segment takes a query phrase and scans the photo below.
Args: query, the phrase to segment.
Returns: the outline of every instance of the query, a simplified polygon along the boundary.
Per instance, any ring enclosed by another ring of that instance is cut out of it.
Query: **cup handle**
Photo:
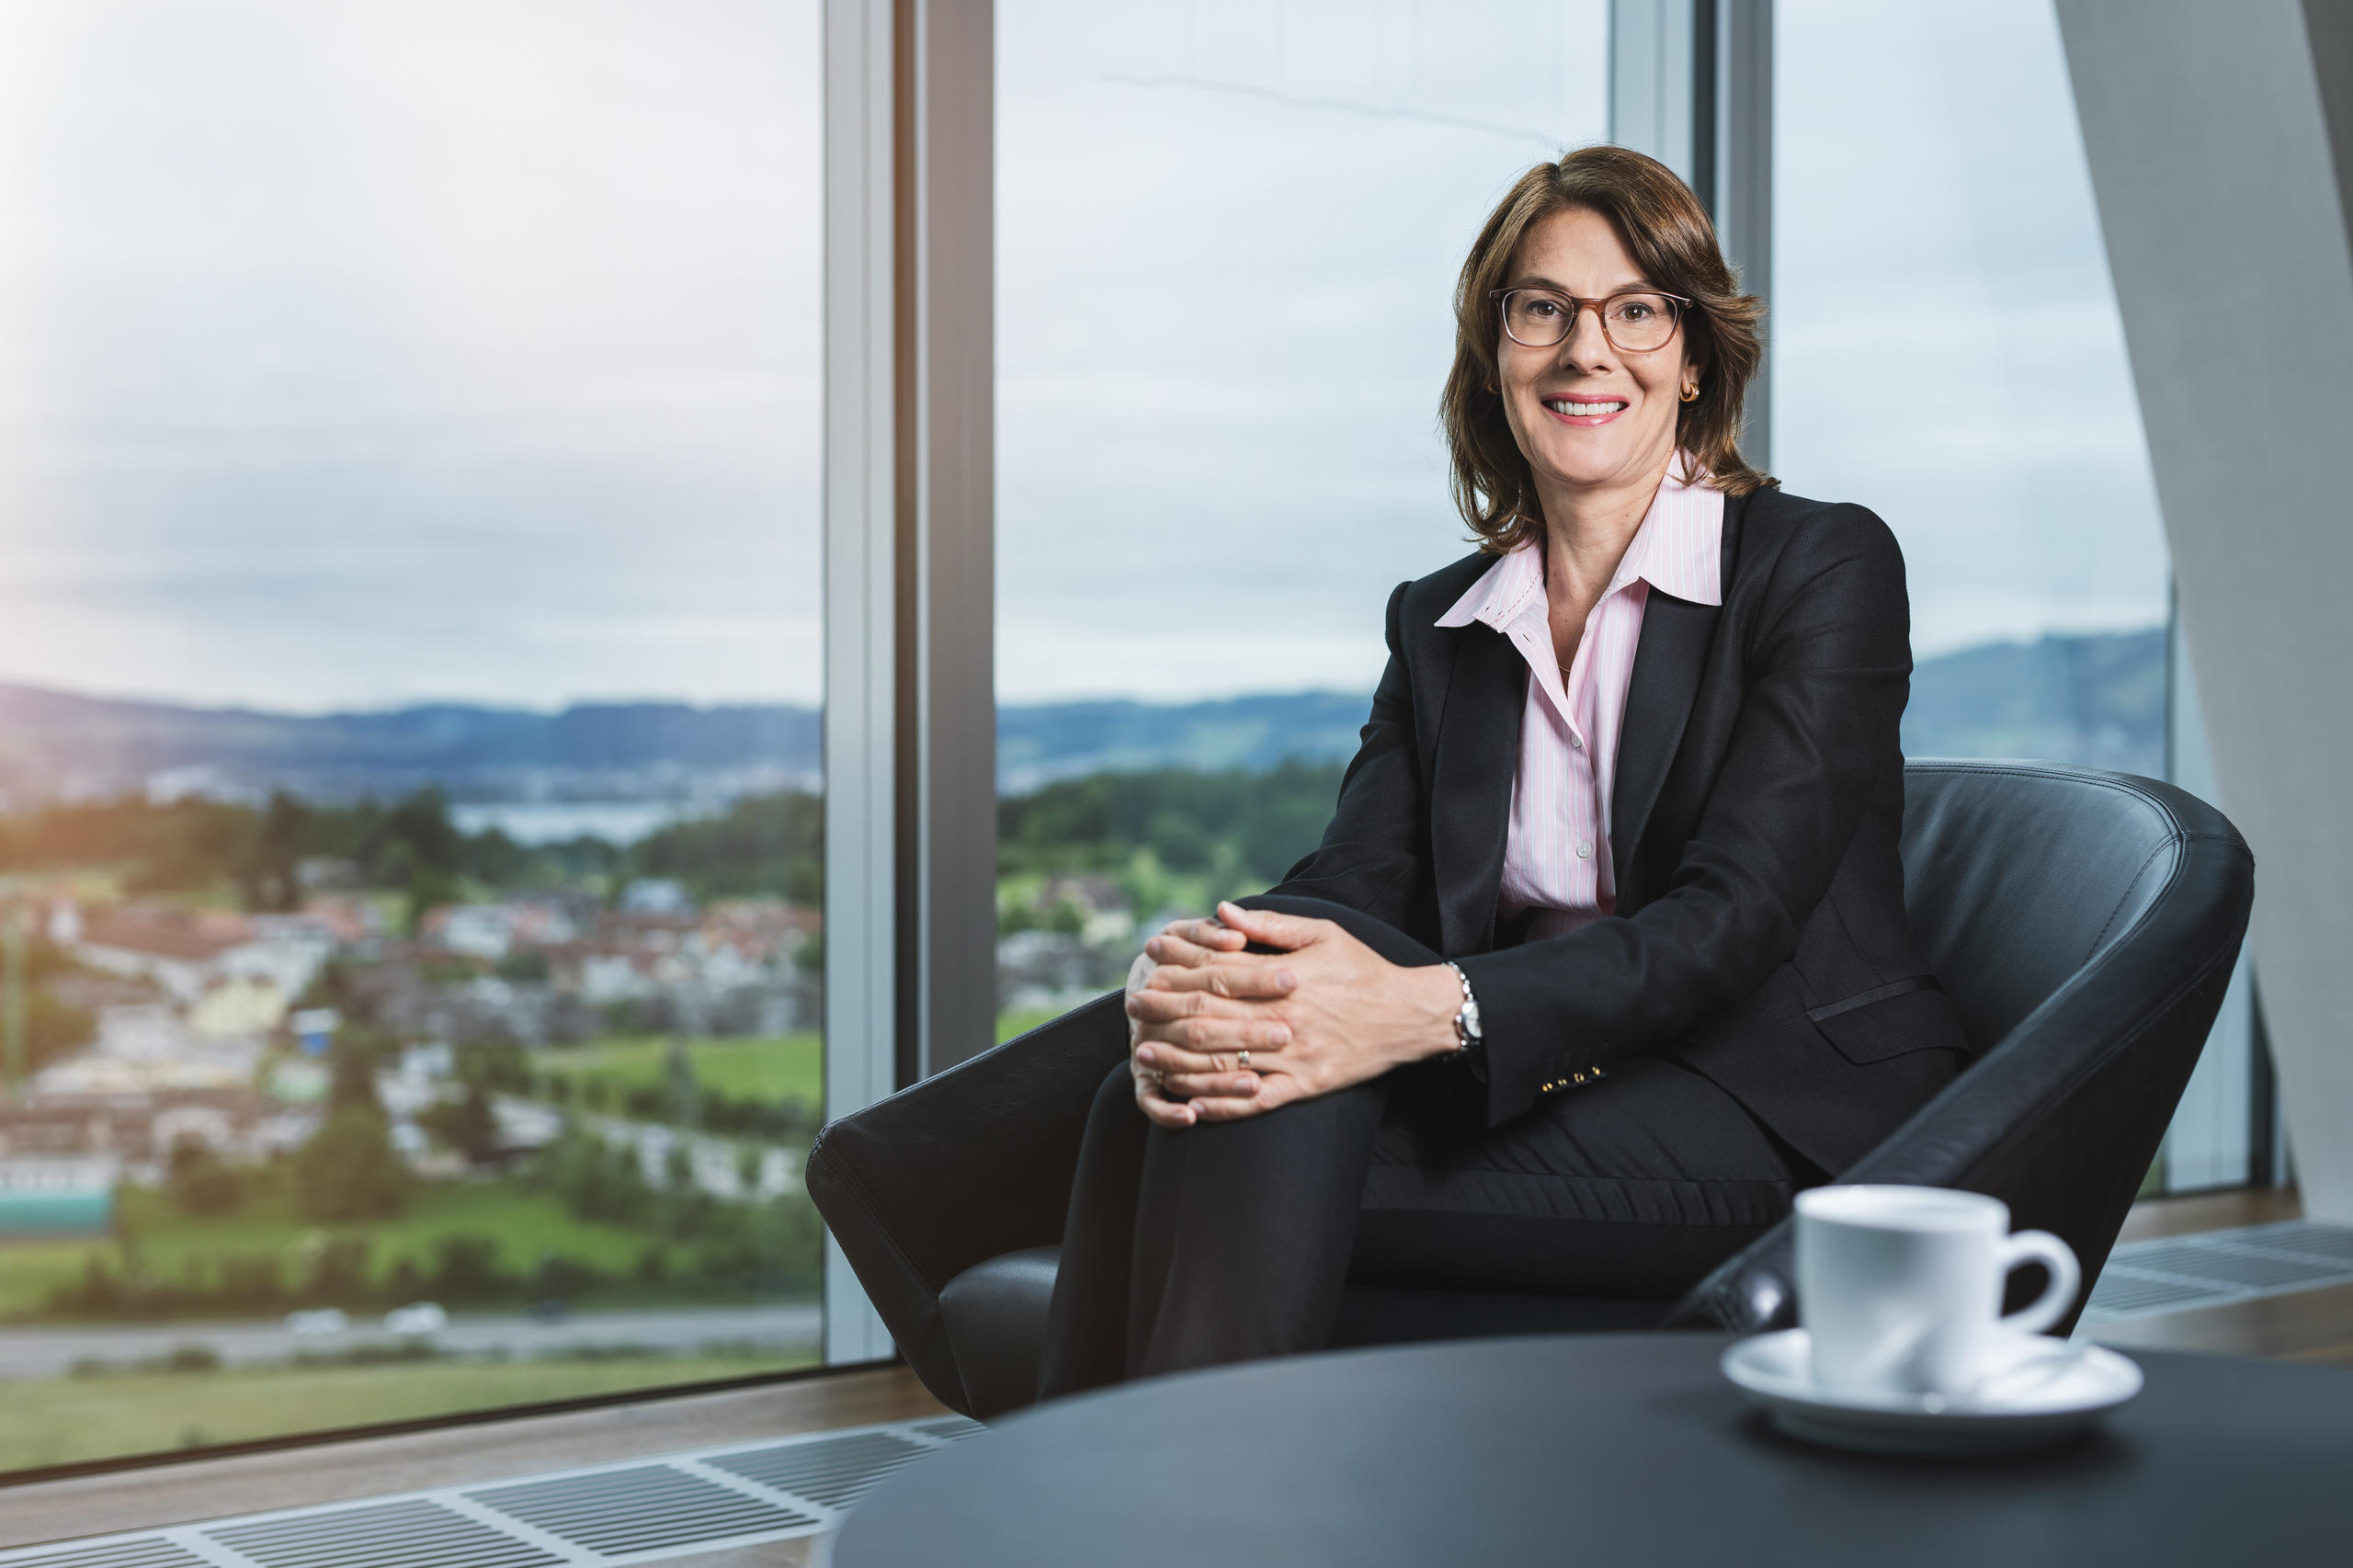
[[[2003,1278],[2025,1262],[2040,1262],[2045,1266],[2051,1278],[2043,1294],[2029,1307],[1999,1320],[2004,1327],[2025,1333],[2039,1333],[2058,1321],[2074,1302],[2081,1281],[2079,1262],[2066,1242],[2051,1233],[2038,1230],[2018,1233],[2004,1239]]]

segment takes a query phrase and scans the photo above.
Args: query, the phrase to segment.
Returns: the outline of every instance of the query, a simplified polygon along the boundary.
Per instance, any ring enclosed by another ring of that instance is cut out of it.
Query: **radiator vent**
[[[431,1562],[441,1568],[544,1568],[562,1561],[540,1549],[471,1519],[435,1501],[415,1500],[292,1515],[258,1522],[209,1527],[202,1534],[264,1568],[400,1568],[405,1564]]]
[[[2086,1328],[2096,1332],[2097,1324],[2155,1313],[2197,1309],[2297,1291],[2353,1283],[2353,1228],[2297,1220],[2120,1244],[2114,1248],[2085,1309]]]
[[[657,1562],[680,1555],[810,1537],[835,1529],[855,1502],[892,1472],[985,1428],[961,1418],[933,1418],[562,1471],[0,1552],[0,1568],[582,1568]]]
[[[870,1433],[795,1445],[770,1447],[707,1460],[712,1468],[846,1511],[889,1474],[929,1450],[918,1444],[891,1434]]]
[[[676,1464],[658,1463],[468,1492],[472,1500],[602,1556],[661,1551],[752,1536],[768,1537],[817,1525],[817,1517],[686,1472]]]
[[[208,1562],[161,1538],[152,1536],[117,1543],[97,1545],[57,1551],[46,1550],[33,1556],[12,1556],[6,1559],[12,1568],[211,1568]]]

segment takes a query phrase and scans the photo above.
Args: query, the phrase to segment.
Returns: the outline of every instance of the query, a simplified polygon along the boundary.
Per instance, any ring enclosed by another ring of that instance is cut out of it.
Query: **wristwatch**
[[[1483,1036],[1479,1005],[1467,977],[1457,964],[1449,962],[1448,966],[1453,972],[1461,987],[1462,1004],[1453,1019],[1458,1049],[1456,1054],[1483,1076]]]

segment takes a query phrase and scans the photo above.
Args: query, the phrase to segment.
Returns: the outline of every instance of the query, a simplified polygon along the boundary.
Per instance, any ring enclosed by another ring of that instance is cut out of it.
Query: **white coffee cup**
[[[1982,1377],[2003,1332],[2038,1333],[2059,1320],[2073,1302],[2080,1283],[2080,1266],[2067,1244],[2047,1231],[2010,1234],[2007,1205],[1986,1195],[1935,1187],[1848,1185],[1813,1188],[1797,1196],[1796,1265],[1800,1318],[1810,1337],[1814,1378],[1824,1389],[1859,1396],[1924,1395],[1965,1398]],[[2051,1274],[2047,1288],[2032,1305],[2006,1318],[1998,1314],[2007,1278],[2015,1267],[2040,1261]]]

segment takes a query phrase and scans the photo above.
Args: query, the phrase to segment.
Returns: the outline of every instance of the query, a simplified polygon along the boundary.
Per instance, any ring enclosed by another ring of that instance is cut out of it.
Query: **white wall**
[[[2269,1034],[2308,1213],[2353,1222],[2353,996],[2344,974],[2353,942],[2353,818],[2346,801],[2353,767],[2353,680],[2346,675],[2353,559],[2344,450],[2353,416],[2353,264],[2340,169],[2353,84],[2353,34],[2324,0],[2307,9],[2291,0],[2059,0],[2057,7],[2178,585],[2179,602],[2222,803],[2256,850],[2259,879],[2253,937]]]

